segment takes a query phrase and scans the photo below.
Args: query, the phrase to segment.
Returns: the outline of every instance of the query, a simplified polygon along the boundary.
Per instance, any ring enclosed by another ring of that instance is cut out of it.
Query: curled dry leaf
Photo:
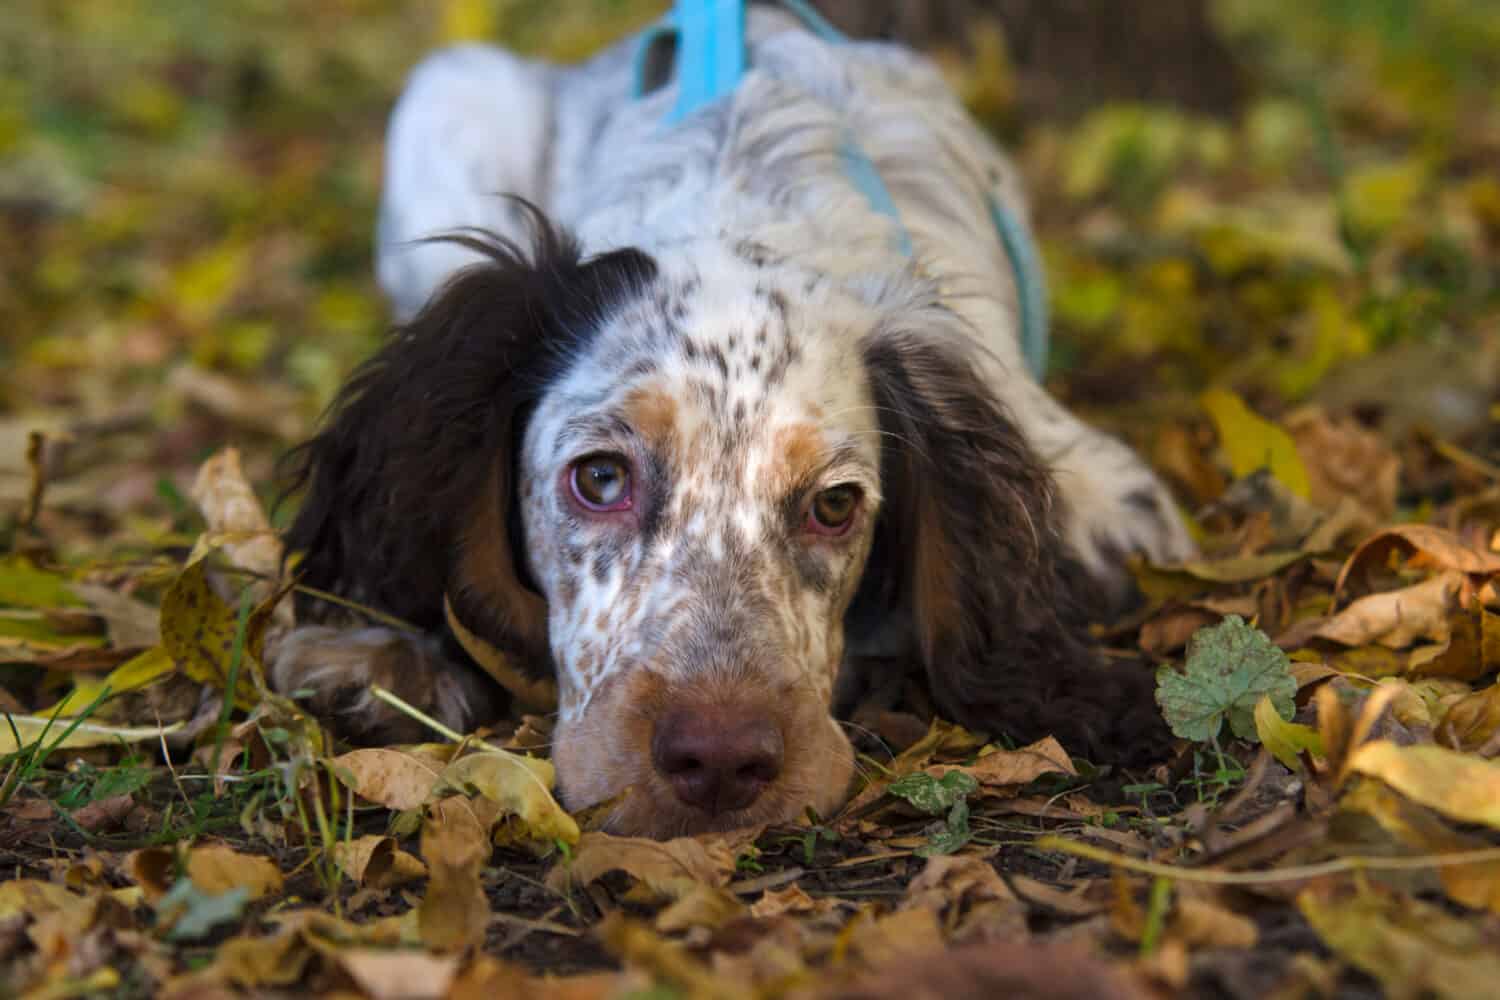
[[[1388,527],[1362,543],[1347,559],[1335,584],[1335,596],[1341,595],[1351,582],[1361,580],[1369,568],[1383,566],[1393,552],[1420,554],[1431,567],[1465,574],[1486,575],[1500,573],[1500,553],[1485,550],[1470,544],[1454,533],[1438,526],[1423,524],[1407,524]]]
[[[1350,646],[1360,646],[1375,643],[1394,649],[1406,648],[1421,639],[1446,644],[1451,634],[1451,617],[1458,608],[1466,583],[1464,573],[1449,570],[1415,585],[1394,591],[1373,594],[1357,599],[1342,611],[1318,625],[1311,635]]]
[[[282,566],[283,548],[279,534],[272,527],[260,502],[244,476],[238,449],[228,446],[200,465],[191,494],[218,546],[232,564],[264,578],[250,586],[258,604],[273,595]],[[294,623],[292,603],[281,600],[271,613],[275,625],[288,628]]]
[[[557,840],[572,845],[578,842],[580,832],[576,821],[558,805],[551,793],[555,778],[555,770],[549,761],[496,749],[470,753],[448,765],[441,775],[442,783],[455,789],[472,790],[498,804],[505,819],[502,829],[496,831],[496,843],[518,843],[537,841],[550,845]]]
[[[677,899],[699,884],[719,887],[726,885],[735,865],[735,856],[728,847],[709,838],[684,837],[662,842],[644,838],[620,837],[600,832],[588,832],[581,835],[570,861],[559,863],[548,876],[548,885],[557,889],[586,886],[611,871],[624,871],[661,899]]]
[[[1489,687],[1460,698],[1449,705],[1437,728],[1439,740],[1454,749],[1490,757],[1500,754],[1500,684],[1491,684]]]
[[[393,836],[367,835],[346,842],[341,841],[334,845],[334,855],[340,867],[350,879],[362,886],[378,889],[387,889],[419,879],[426,875],[426,867],[417,857],[399,849]]]
[[[1066,751],[1055,738],[1049,736],[1017,750],[994,749],[990,752],[982,752],[974,764],[960,768],[977,780],[982,787],[999,788],[1026,785],[1047,774],[1062,774],[1076,777],[1078,773]]]

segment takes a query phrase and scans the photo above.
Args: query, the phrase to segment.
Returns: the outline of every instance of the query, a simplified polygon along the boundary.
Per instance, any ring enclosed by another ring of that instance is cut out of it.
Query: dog
[[[677,93],[659,37],[624,44],[574,68],[539,64],[484,45],[443,50],[416,68],[391,117],[377,265],[401,325],[345,385],[322,429],[296,452],[293,486],[306,494],[286,537],[304,584],[409,622],[410,629],[357,623],[337,606],[303,598],[303,621],[273,656],[269,675],[358,742],[421,739],[423,729],[367,694],[376,682],[459,730],[497,717],[506,694],[471,663],[454,623],[558,687],[553,753],[562,801],[573,810],[604,802],[605,829],[663,837],[834,813],[846,796],[855,757],[838,717],[895,677],[920,677],[944,717],[1018,741],[1055,733],[1073,752],[1121,759],[1159,725],[1146,675],[1103,666],[1086,622],[1130,593],[1125,556],[1178,560],[1193,550],[1167,489],[1127,446],[1079,422],[1028,373],[1020,339],[1023,285],[995,215],[1026,219],[1018,175],[922,56],[888,43],[830,41],[781,10],[754,8],[748,17],[748,70],[731,94],[670,122]]]

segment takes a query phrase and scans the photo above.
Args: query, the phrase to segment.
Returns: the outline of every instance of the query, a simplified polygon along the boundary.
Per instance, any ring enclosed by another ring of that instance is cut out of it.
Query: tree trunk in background
[[[991,18],[1001,25],[1018,77],[1021,114],[1072,115],[1109,100],[1162,101],[1200,112],[1224,114],[1235,110],[1244,91],[1233,59],[1209,21],[1209,0],[816,0],[818,6],[843,30],[858,37],[885,37],[923,48],[965,44],[973,24]]]

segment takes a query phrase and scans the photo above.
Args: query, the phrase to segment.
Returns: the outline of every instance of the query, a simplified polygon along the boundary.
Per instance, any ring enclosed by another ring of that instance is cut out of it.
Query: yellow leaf
[[[1242,478],[1264,467],[1294,495],[1306,499],[1310,492],[1309,478],[1292,438],[1283,429],[1252,412],[1238,395],[1223,389],[1211,389],[1203,394],[1200,401],[1215,423],[1220,443],[1228,456],[1234,476]]]
[[[442,773],[442,782],[457,789],[474,791],[501,806],[505,813],[515,817],[518,822],[508,833],[508,840],[562,841],[571,845],[579,841],[579,829],[576,822],[557,803],[550,792],[555,780],[553,766],[547,761],[498,750],[488,750],[469,754],[450,764]]]
[[[136,656],[117,667],[103,678],[80,677],[75,682],[74,689],[55,705],[46,711],[47,716],[56,713],[61,716],[75,715],[95,700],[107,686],[112,696],[144,687],[174,671],[175,665],[163,647],[155,647]]]
[[[1330,949],[1341,958],[1377,978],[1390,996],[1429,996],[1457,1000],[1493,995],[1495,984],[1500,981],[1500,955],[1487,938],[1484,924],[1462,918],[1430,904],[1367,886],[1358,892],[1333,895],[1315,888],[1304,890],[1297,898],[1297,907]]]
[[[14,556],[0,560],[0,606],[10,606],[42,609],[63,606],[78,606],[84,604],[60,575],[39,569],[22,557]]]
[[[1321,738],[1314,728],[1283,719],[1268,696],[1261,698],[1254,709],[1254,719],[1258,738],[1264,747],[1284,765],[1293,771],[1297,770],[1300,752],[1307,750],[1318,756],[1323,755]]]
[[[198,887],[208,893],[217,894],[240,888],[248,889],[251,900],[282,891],[283,875],[273,861],[263,856],[241,853],[226,845],[210,844],[195,847],[189,852],[186,865],[187,874]]]
[[[218,597],[209,584],[203,559],[199,559],[186,566],[168,588],[163,600],[161,622],[163,645],[179,668],[192,679],[224,690],[228,682],[237,627],[237,612]],[[248,709],[259,701],[254,677],[256,672],[247,636],[234,697],[237,706]]]
[[[1455,820],[1500,828],[1500,762],[1487,760],[1434,745],[1399,746],[1384,740],[1364,744],[1353,752],[1348,764],[1348,769],[1377,778],[1412,800],[1427,806]]]
[[[1416,200],[1424,192],[1430,172],[1425,162],[1416,158],[1374,165],[1352,171],[1345,180],[1341,194],[1341,208],[1348,223],[1363,235],[1376,235],[1392,227],[1410,212]]]

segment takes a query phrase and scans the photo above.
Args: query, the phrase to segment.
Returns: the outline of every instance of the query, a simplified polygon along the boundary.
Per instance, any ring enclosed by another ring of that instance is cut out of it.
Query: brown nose
[[[670,710],[657,721],[652,746],[654,764],[682,802],[716,815],[750,806],[781,771],[783,760],[783,743],[780,731],[768,718],[715,705]]]

